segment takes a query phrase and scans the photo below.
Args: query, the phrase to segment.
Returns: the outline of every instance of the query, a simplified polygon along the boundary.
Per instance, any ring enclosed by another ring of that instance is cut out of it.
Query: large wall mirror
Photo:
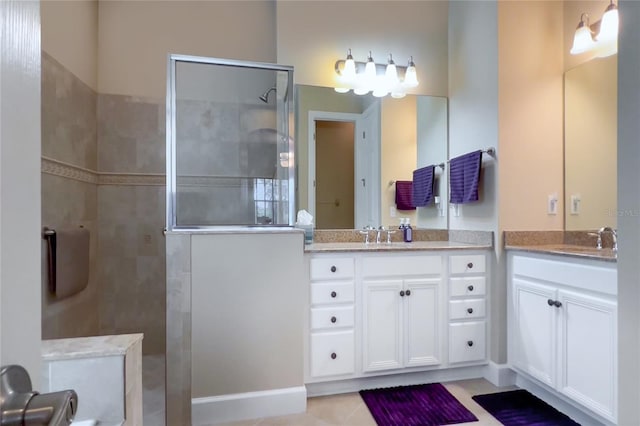
[[[301,85],[296,85],[296,130],[298,177],[298,208],[308,210],[314,217],[316,229],[351,229],[372,226],[398,227],[400,217],[408,217],[413,225],[421,228],[448,229],[447,190],[448,186],[446,168],[436,167],[434,190],[437,202],[412,210],[397,210],[395,206],[395,181],[412,179],[413,170],[424,166],[446,164],[448,149],[448,133],[447,98],[440,97],[408,95],[403,99],[381,98],[336,93],[332,88]]]
[[[565,230],[582,230],[595,229],[605,226],[616,228],[617,223],[617,54],[606,58],[594,59],[565,72]]]

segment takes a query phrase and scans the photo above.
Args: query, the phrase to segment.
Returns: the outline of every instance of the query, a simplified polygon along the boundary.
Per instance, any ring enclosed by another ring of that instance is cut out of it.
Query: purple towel
[[[412,181],[396,181],[396,191],[395,198],[396,206],[398,210],[415,210],[415,206],[413,205],[412,198],[413,186]]]
[[[423,207],[428,205],[432,201],[435,169],[434,165],[430,165],[416,170],[413,173],[413,205],[416,207]]]
[[[482,149],[474,152],[468,153],[450,160],[449,170],[450,176],[450,202],[456,204],[468,203],[478,201],[478,191],[480,176],[482,156]]]

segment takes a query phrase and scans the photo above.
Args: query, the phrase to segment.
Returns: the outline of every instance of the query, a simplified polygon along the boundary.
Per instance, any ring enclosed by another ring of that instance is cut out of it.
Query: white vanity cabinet
[[[614,262],[583,260],[561,256],[520,253],[509,253],[509,301],[508,314],[509,336],[509,362],[517,371],[578,403],[611,422],[616,422],[617,378],[617,273]]]
[[[486,291],[486,256],[482,254],[458,254],[449,256],[449,268],[450,272],[449,287],[449,318],[448,333],[449,343],[448,356],[450,364],[482,361],[486,359],[486,330],[487,326],[486,315],[487,310]]]
[[[309,373],[311,377],[332,377],[353,374],[355,370],[355,335],[354,331],[355,317],[354,303],[355,299],[355,265],[353,256],[337,257],[315,257],[310,260],[310,292],[309,327],[310,331],[309,352]]]
[[[442,255],[386,255],[384,256],[367,256],[362,258],[362,307],[363,371],[368,372],[409,367],[437,365],[441,363],[441,322],[443,281],[442,274]]]

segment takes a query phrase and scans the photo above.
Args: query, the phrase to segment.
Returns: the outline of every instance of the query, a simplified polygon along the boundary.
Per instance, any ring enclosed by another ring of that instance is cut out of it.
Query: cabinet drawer
[[[449,325],[449,362],[454,363],[480,361],[486,359],[485,350],[486,339],[485,332],[485,321],[479,321],[477,322],[456,323]]]
[[[311,309],[311,330],[338,328],[341,327],[354,327],[354,310],[352,306],[347,306],[345,307],[333,307],[315,308]]]
[[[449,315],[451,320],[478,318],[485,318],[486,304],[485,299],[469,299],[467,300],[458,300],[449,302]]]
[[[367,277],[407,276],[416,275],[440,275],[442,270],[442,257],[433,255],[429,256],[394,256],[389,255],[385,256],[377,256],[367,257],[363,259],[363,275]]]
[[[354,299],[354,285],[353,281],[331,281],[333,282],[313,283],[311,285],[311,304],[316,304],[353,303]]]
[[[353,374],[355,371],[355,349],[354,330],[347,331],[320,333],[312,333],[310,345],[310,372],[311,376],[316,377],[347,374]]]
[[[486,264],[485,255],[479,254],[481,255],[458,255],[450,257],[450,270],[452,274],[463,274],[484,273],[486,269]]]
[[[450,278],[450,297],[483,296],[486,294],[486,279],[483,277],[470,277]]]
[[[353,278],[354,274],[354,258],[312,258],[310,261],[310,276],[311,280],[340,279],[349,278]]]

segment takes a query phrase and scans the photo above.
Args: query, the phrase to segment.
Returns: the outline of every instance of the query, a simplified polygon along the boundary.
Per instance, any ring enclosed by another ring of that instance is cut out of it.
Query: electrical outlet
[[[571,215],[579,215],[580,213],[580,206],[581,198],[580,194],[576,194],[571,196],[571,198],[570,203],[571,201],[570,209]]]
[[[460,213],[459,208],[459,204],[453,204],[451,205],[452,213],[453,217],[459,217]]]
[[[548,206],[548,214],[551,215],[555,215],[557,214],[557,210],[558,200],[557,193],[552,193],[554,194],[549,194],[548,199],[548,203],[547,208]]]
[[[390,206],[390,217],[394,217],[394,219],[397,215],[397,210],[395,206]]]

